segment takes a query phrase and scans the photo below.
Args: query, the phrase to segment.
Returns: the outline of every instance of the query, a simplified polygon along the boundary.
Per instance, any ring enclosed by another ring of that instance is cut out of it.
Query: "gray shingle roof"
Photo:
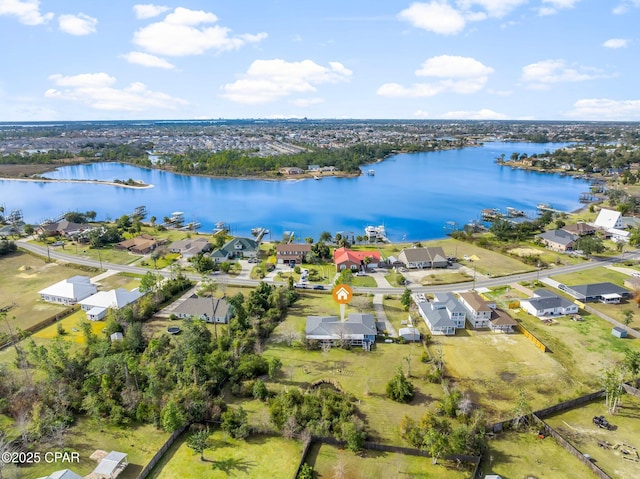
[[[305,332],[307,336],[315,336],[338,337],[342,335],[376,335],[377,331],[373,315],[361,313],[350,313],[345,321],[341,322],[337,316],[308,316],[306,324]]]

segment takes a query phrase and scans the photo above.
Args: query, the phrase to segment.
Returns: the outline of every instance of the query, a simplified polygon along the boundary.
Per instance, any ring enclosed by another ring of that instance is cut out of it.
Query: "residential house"
[[[374,251],[356,251],[343,247],[334,250],[334,263],[338,272],[346,269],[350,269],[356,271],[365,270],[368,268],[377,268],[381,260],[380,252]],[[365,264],[368,262],[365,258],[370,258],[369,264]]]
[[[618,211],[611,210],[603,208],[600,211],[595,221],[594,220],[593,226],[600,228],[604,230],[615,229],[623,229],[622,214]]]
[[[421,247],[403,249],[398,255],[398,260],[403,263],[405,267],[414,269],[431,268],[446,268],[448,264],[447,258],[442,247],[431,247],[427,248]]]
[[[305,262],[306,256],[311,250],[311,245],[307,244],[278,244],[276,247],[276,258],[278,264],[299,264]]]
[[[597,230],[594,226],[584,222],[579,222],[579,223],[567,225],[561,229],[567,232],[581,237],[584,236],[589,236],[594,235]]]
[[[304,170],[298,167],[284,167],[279,169],[279,172],[283,174],[290,175],[299,175],[304,173]]]
[[[398,335],[406,341],[409,342],[419,342],[421,338],[421,334],[418,328],[411,326],[406,326],[408,327],[403,327],[398,330]]]
[[[455,335],[456,323],[451,319],[448,311],[443,303],[433,303],[426,300],[419,296],[412,296],[418,308],[419,313],[427,326],[433,335]]]
[[[237,258],[256,258],[258,253],[259,243],[252,239],[241,237],[237,237],[229,241],[221,248],[211,253],[211,256],[216,263],[219,263],[231,260]]]
[[[562,229],[557,229],[553,230],[550,230],[536,236],[548,248],[557,251],[572,251],[579,237]]]
[[[82,309],[87,312],[87,319],[94,321],[104,319],[109,308],[120,309],[136,301],[144,295],[136,289],[128,291],[123,288],[119,288],[115,290],[104,291],[99,292],[79,302]]]
[[[65,469],[63,470],[59,470],[52,473],[50,475],[39,478],[40,479],[83,479],[83,477],[73,471],[69,469]]]
[[[534,291],[534,297],[521,300],[521,307],[530,314],[541,318],[565,315],[578,313],[578,306],[574,303],[546,289],[539,289]]]
[[[52,223],[48,223],[41,225],[36,229],[36,233],[48,236],[58,236],[71,237],[87,230],[91,229],[91,226],[87,224],[80,224],[64,220],[59,222]]]
[[[598,301],[604,303],[620,303],[621,299],[624,299],[630,297],[630,291],[618,285],[608,282],[601,283],[596,283],[580,285],[566,286],[564,289],[567,293],[574,297],[581,302],[593,302]]]
[[[492,311],[492,315],[491,319],[489,323],[489,327],[492,332],[507,333],[512,333],[517,326],[518,323],[507,313],[505,311],[496,308]]]
[[[433,304],[439,304],[444,306],[447,311],[450,318],[455,324],[456,329],[463,329],[465,326],[465,321],[467,313],[464,307],[456,298],[454,294],[448,292],[444,293],[440,292],[441,293],[434,293],[434,299]]]
[[[181,255],[183,259],[189,259],[199,254],[211,251],[212,245],[208,242],[207,238],[201,237],[195,237],[193,238],[188,238],[170,243],[168,248],[171,253],[177,253]]]
[[[185,300],[174,308],[173,314],[182,319],[193,318],[205,321],[209,323],[228,323],[231,316],[232,309],[226,300],[208,297],[200,297],[193,295]]]
[[[85,276],[75,276],[61,281],[38,292],[43,300],[49,302],[67,305],[72,305],[96,293],[98,288],[90,282],[90,278]]]
[[[486,300],[474,291],[469,291],[467,292],[459,293],[460,303],[465,307],[468,312],[468,319],[473,328],[485,328],[490,327],[490,323],[493,311],[497,308],[495,302],[491,302]]]
[[[127,250],[136,254],[147,254],[156,249],[159,245],[163,244],[163,241],[159,241],[147,234],[143,234],[136,237],[114,244],[115,249]]]
[[[341,321],[337,316],[308,316],[306,321],[305,336],[307,340],[313,340],[333,346],[358,346],[369,351],[374,343],[377,332],[376,323],[373,315],[362,313],[350,313],[345,321]]]

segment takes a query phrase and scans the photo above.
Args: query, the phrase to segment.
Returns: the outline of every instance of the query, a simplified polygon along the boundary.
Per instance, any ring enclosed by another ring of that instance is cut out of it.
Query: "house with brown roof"
[[[473,328],[485,328],[490,327],[490,322],[493,312],[496,308],[496,302],[491,302],[486,300],[475,291],[469,291],[467,292],[459,293],[460,302],[468,311],[468,319]]]
[[[171,243],[168,248],[171,253],[179,253],[185,260],[195,256],[200,253],[208,252],[212,249],[212,245],[208,242],[207,238],[201,237],[197,237],[193,238],[188,238]]]
[[[348,269],[356,271],[363,270],[367,268],[374,268],[378,266],[381,260],[380,252],[374,251],[356,251],[343,247],[334,250],[334,263],[338,272]],[[366,258],[370,258],[368,265]]]
[[[93,228],[87,224],[80,224],[64,220],[59,222],[42,224],[36,229],[36,233],[48,236],[63,236],[68,237],[76,235]]]
[[[276,258],[278,264],[300,264],[306,260],[306,256],[311,250],[311,245],[307,244],[278,244],[276,247]]]
[[[492,332],[511,333],[516,329],[517,323],[509,314],[504,311],[499,309],[494,309],[492,315],[489,326]]]
[[[442,247],[430,247],[426,248],[422,247],[415,247],[413,248],[407,248],[401,251],[398,255],[398,260],[404,264],[406,268],[414,269],[433,268],[446,268],[448,265],[448,261],[446,256]]]
[[[583,222],[578,223],[569,225],[567,225],[561,229],[571,234],[576,235],[581,237],[593,235],[597,232],[597,228],[587,223]]]
[[[160,241],[147,234],[143,234],[136,237],[114,244],[115,249],[127,250],[136,254],[147,254],[156,249],[160,245],[167,241]]]
[[[548,248],[557,251],[571,251],[574,249],[576,242],[579,238],[578,236],[561,229],[557,229],[553,230],[550,230],[538,235],[537,238]]]

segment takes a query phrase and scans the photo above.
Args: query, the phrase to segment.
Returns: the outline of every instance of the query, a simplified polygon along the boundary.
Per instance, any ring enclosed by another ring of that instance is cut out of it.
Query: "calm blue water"
[[[37,183],[0,181],[0,202],[7,210],[21,208],[28,222],[35,223],[71,210],[98,212],[98,219],[114,219],[142,204],[159,220],[175,211],[184,211],[186,220],[202,223],[202,232],[210,232],[218,220],[230,224],[233,234],[249,234],[251,228],[260,226],[271,229],[273,239],[279,239],[284,231],[295,231],[297,237],[318,237],[320,232],[354,231],[356,235],[363,234],[366,225],[384,224],[389,237],[394,240],[418,240],[444,237],[444,224],[449,220],[462,224],[478,219],[481,209],[514,207],[534,214],[537,203],[545,202],[560,210],[569,211],[580,207],[579,194],[589,189],[586,182],[568,177],[515,170],[494,164],[494,159],[504,153],[508,157],[514,152],[533,154],[555,149],[564,144],[488,143],[482,147],[446,151],[398,155],[364,169],[375,168],[375,177],[364,175],[353,179],[325,178],[321,180],[271,181],[191,177],[119,164],[105,163],[65,167],[45,176],[63,179],[139,179],[156,187],[148,189],[131,189],[100,185],[64,183]]]

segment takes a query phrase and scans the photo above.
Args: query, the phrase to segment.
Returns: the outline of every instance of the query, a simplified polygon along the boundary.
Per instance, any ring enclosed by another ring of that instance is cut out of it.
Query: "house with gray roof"
[[[193,238],[188,238],[171,243],[168,248],[171,253],[179,253],[185,259],[189,259],[201,253],[209,252],[212,248],[212,245],[208,242],[207,238],[201,237],[195,237]]]
[[[445,303],[439,302],[430,302],[417,296],[414,296],[414,301],[418,308],[419,313],[427,326],[433,335],[455,335],[456,323],[451,318],[449,312],[446,307]]]
[[[81,476],[69,469],[62,469],[64,470],[59,470],[52,473],[50,475],[39,478],[40,479],[83,479],[83,476]]]
[[[578,306],[574,303],[556,294],[549,290],[543,288],[534,291],[534,297],[527,299],[520,300],[521,307],[530,314],[542,318],[558,316],[578,313]]]
[[[404,264],[408,268],[413,269],[436,268],[446,268],[448,264],[447,258],[442,247],[431,247],[427,248],[421,247],[403,249],[398,255],[398,260]]]
[[[456,329],[463,329],[465,326],[465,321],[467,312],[463,305],[458,301],[453,293],[447,292],[441,292],[437,293],[434,293],[434,299],[433,304],[443,305],[445,309],[446,309],[450,319],[454,322]]]
[[[97,292],[97,287],[91,282],[89,277],[77,275],[63,280],[39,291],[42,300],[49,302],[68,305],[72,305],[91,296]]]
[[[573,297],[582,302],[594,302],[598,301],[604,303],[619,303],[623,299],[630,297],[630,291],[618,285],[608,282],[601,283],[596,283],[579,285],[567,286],[564,290]]]
[[[226,300],[222,299],[207,297],[200,297],[193,295],[185,300],[174,308],[173,313],[181,319],[193,318],[205,321],[209,323],[228,323],[231,316],[232,309]]]
[[[217,263],[223,262],[238,258],[257,258],[259,243],[251,238],[237,237],[229,241],[221,248],[211,253],[212,259]]]
[[[562,229],[556,229],[554,230],[550,230],[536,236],[547,248],[557,251],[573,251],[576,242],[580,237]]]
[[[377,334],[376,321],[372,314],[360,313],[350,313],[345,321],[341,321],[337,316],[308,316],[306,321],[305,336],[307,340],[313,340],[333,346],[357,346],[369,351],[374,343]]]

